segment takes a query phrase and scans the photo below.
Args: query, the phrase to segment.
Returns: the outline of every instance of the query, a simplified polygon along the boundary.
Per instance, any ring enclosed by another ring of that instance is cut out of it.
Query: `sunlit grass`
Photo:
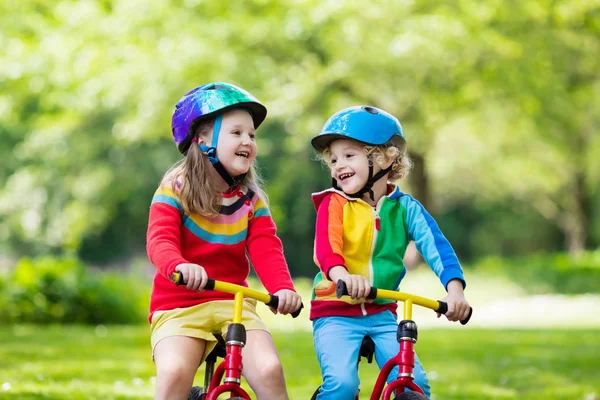
[[[600,399],[600,330],[504,330],[500,331],[472,329],[456,330],[421,329],[417,348],[421,359],[429,374],[436,399],[576,399],[587,400]],[[0,398],[15,399],[151,399],[154,391],[154,366],[150,358],[148,326],[106,327],[17,326],[0,328]],[[313,352],[311,333],[275,331],[274,335],[284,366],[291,400],[308,399],[320,381],[319,368]],[[362,399],[368,398],[378,369],[362,361],[361,365]],[[198,385],[202,377],[200,372],[197,377]]]

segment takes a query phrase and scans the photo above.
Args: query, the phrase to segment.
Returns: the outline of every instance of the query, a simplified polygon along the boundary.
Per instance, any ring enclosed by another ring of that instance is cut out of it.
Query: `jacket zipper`
[[[368,262],[369,271],[370,279],[370,284],[373,285],[374,281],[374,272],[372,259],[377,238],[380,227],[380,220],[378,212],[379,207],[382,202],[385,198],[384,195],[378,202],[374,208],[367,204],[372,210],[374,215],[373,232],[373,236],[370,251]],[[367,315],[367,312],[365,306],[366,303],[361,303],[361,308],[363,315]]]

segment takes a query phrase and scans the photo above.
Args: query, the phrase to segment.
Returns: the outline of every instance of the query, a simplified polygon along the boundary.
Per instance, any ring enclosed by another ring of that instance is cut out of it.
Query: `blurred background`
[[[399,185],[431,211],[462,261],[468,284],[466,294],[476,310],[470,330],[431,317],[431,312],[418,313],[415,319],[424,328],[421,360],[432,373],[435,398],[600,399],[600,312],[600,60],[600,2],[592,0],[331,1],[295,0],[167,1],[116,0],[4,1],[0,1],[0,330],[0,398],[151,398],[154,385],[146,316],[153,268],[144,250],[149,204],[163,173],[181,157],[171,139],[170,118],[176,101],[191,88],[212,81],[230,82],[249,90],[269,108],[268,118],[258,131],[258,162],[292,274],[308,304],[310,280],[316,272],[312,252],[315,214],[309,194],[330,186],[328,171],[316,160],[309,142],[330,115],[346,106],[367,104],[380,107],[400,118],[415,168]],[[320,379],[312,348],[308,317],[293,322],[264,314],[272,327],[288,333],[277,339],[294,399],[308,398]],[[405,259],[411,271],[400,289],[429,297],[443,296],[443,287],[412,250]],[[454,353],[441,355],[438,344],[450,336]],[[364,377],[367,390],[377,370]],[[305,373],[294,367],[302,356]]]

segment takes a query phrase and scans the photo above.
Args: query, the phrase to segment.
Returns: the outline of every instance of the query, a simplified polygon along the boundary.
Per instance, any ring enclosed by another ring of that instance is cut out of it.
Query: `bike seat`
[[[361,357],[362,357],[366,358],[368,363],[372,363],[374,351],[375,351],[375,345],[373,341],[369,336],[365,336],[362,342],[359,352],[359,362]]]
[[[226,354],[226,346],[225,341],[221,334],[214,334],[215,338],[217,339],[217,343],[216,345],[206,358],[206,362],[210,362],[211,361],[215,362],[218,357],[223,358],[225,358]]]

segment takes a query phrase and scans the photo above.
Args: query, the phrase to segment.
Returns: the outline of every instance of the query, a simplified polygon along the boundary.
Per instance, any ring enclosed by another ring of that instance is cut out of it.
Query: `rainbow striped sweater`
[[[403,259],[407,246],[411,240],[415,241],[417,248],[445,287],[450,280],[459,279],[465,284],[463,273],[456,254],[434,220],[419,202],[409,195],[402,193],[398,187],[389,185],[387,195],[382,197],[374,208],[362,200],[348,197],[341,191],[330,189],[312,195],[317,214],[314,259],[321,271],[316,276],[314,280],[310,318],[314,319],[326,316],[357,316],[377,313],[388,309],[395,313],[397,306],[395,302],[377,299],[372,303],[347,298],[337,299],[335,293],[335,284],[328,279],[329,270],[335,266],[344,266],[350,273],[364,276],[369,279],[372,286],[390,290],[397,290],[406,272]]]
[[[183,287],[175,286],[169,279],[178,264],[185,263],[194,263],[205,267],[208,277],[240,285],[247,286],[246,280],[250,272],[249,258],[264,287],[271,293],[284,289],[294,290],[293,285],[283,253],[282,243],[276,235],[276,227],[265,202],[255,193],[244,187],[236,187],[222,196],[222,204],[218,215],[214,217],[207,217],[196,214],[185,215],[176,194],[170,186],[161,186],[154,195],[150,209],[147,237],[147,252],[150,259],[157,269],[154,280],[150,303],[150,322],[154,311],[194,306],[207,301],[222,299],[233,299],[232,295],[214,291],[195,292]]]

